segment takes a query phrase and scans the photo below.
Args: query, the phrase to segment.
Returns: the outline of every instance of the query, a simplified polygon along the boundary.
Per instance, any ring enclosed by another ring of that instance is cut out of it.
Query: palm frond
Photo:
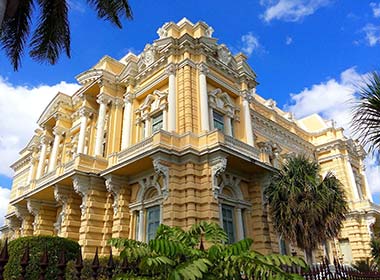
[[[56,63],[61,52],[65,51],[67,56],[70,57],[70,31],[68,19],[68,5],[66,0],[37,0],[41,10],[41,14],[39,19],[39,23],[33,35],[30,45],[31,47],[30,56],[38,61],[48,61],[51,65]]]
[[[4,50],[6,54],[9,58],[14,69],[16,72],[18,70],[21,64],[21,57],[23,53],[25,44],[30,32],[30,28],[31,20],[33,9],[33,0],[24,0],[20,1],[19,5],[11,17],[5,17],[0,30],[0,40]]]
[[[128,19],[133,19],[132,11],[129,4],[127,0],[86,0],[97,12],[99,18],[103,19],[108,20],[112,23],[121,28],[122,26],[120,18],[124,16]]]
[[[359,99],[354,105],[353,109],[353,113],[352,128],[354,132],[360,139],[362,144],[368,147],[370,152],[379,151],[380,149],[380,76],[378,72],[373,72],[365,82],[365,85],[360,88],[358,92]]]

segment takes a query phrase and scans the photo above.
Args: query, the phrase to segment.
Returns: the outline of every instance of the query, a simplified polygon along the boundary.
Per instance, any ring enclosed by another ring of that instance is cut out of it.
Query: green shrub
[[[93,279],[92,276],[93,271],[92,270],[92,259],[87,259],[83,260],[83,268],[81,272],[81,279],[84,280],[88,280]],[[97,280],[104,280],[108,279],[107,274],[107,269],[108,257],[99,257],[99,261],[100,267]],[[66,279],[76,279],[76,278],[75,260],[68,262],[66,270]],[[122,274],[122,269],[121,271],[119,259],[118,257],[114,257],[114,260],[115,268],[113,271],[113,275],[115,276],[121,274]]]
[[[46,246],[47,249],[49,264],[47,268],[46,279],[52,280],[57,279],[58,268],[56,267],[59,260],[59,254],[64,249],[66,260],[74,260],[79,252],[80,247],[77,242],[64,238],[49,236],[34,236],[32,237],[22,237],[14,240],[9,243],[9,253],[10,257],[8,263],[5,268],[4,277],[6,279],[19,279],[21,274],[21,267],[20,263],[26,246],[29,246],[30,254],[29,253],[30,259],[27,269],[26,279],[33,280],[39,279],[40,269],[40,265],[39,267],[41,257]]]

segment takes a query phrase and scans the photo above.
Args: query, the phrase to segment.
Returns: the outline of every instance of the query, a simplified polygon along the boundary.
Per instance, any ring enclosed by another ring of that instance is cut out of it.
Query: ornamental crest
[[[230,63],[232,58],[231,53],[227,47],[223,44],[219,46],[217,51],[218,57],[220,61],[227,65]]]
[[[144,65],[145,63],[145,66],[149,66],[150,65],[155,61],[156,57],[156,51],[153,45],[147,44],[142,55],[142,60]]]

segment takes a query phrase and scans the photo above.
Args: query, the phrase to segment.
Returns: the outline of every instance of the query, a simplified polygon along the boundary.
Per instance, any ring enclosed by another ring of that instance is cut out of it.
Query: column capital
[[[247,101],[249,102],[247,103],[252,103],[254,101],[254,97],[252,93],[248,90],[242,90],[240,93],[243,98]]]
[[[32,199],[28,199],[27,202],[27,208],[30,213],[34,216],[37,216],[41,207],[44,206],[52,207],[56,207],[56,203],[49,201],[44,201]]]
[[[26,205],[23,205],[18,204],[14,205],[15,207],[15,212],[16,216],[20,219],[24,219],[28,214],[29,216],[29,212]]]
[[[123,96],[124,98],[124,102],[127,103],[132,103],[132,102],[135,97],[136,96],[132,93],[127,91]]]
[[[209,67],[204,63],[199,63],[197,67],[200,73],[204,75],[207,75],[209,72]]]
[[[82,203],[80,206],[81,212],[84,216],[86,209],[87,195],[90,189],[97,188],[99,188],[99,183],[103,184],[103,180],[101,178],[92,176],[80,175],[78,174],[73,176],[73,187],[75,192],[79,194],[82,198]]]
[[[122,98],[118,97],[115,97],[113,103],[116,107],[120,108],[124,106],[124,102]]]
[[[63,136],[63,134],[67,132],[67,129],[63,127],[57,126],[56,125],[53,129],[53,134],[56,136]]]
[[[47,145],[53,140],[50,136],[46,135],[43,135],[40,139],[41,146],[42,145]]]
[[[166,73],[168,76],[173,75],[177,74],[176,73],[177,68],[176,64],[171,63],[173,64],[169,64],[166,69]]]
[[[96,100],[98,104],[103,104],[107,105],[111,103],[113,103],[111,102],[115,100],[114,99],[113,97],[108,95],[104,93],[100,93],[97,97],[97,100]]]
[[[92,109],[88,108],[89,107],[82,106],[79,110],[79,115],[82,116],[89,117],[94,113]]]

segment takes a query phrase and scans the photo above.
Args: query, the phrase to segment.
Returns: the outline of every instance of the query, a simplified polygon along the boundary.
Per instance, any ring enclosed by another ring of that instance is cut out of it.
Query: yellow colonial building
[[[146,241],[152,238],[159,223],[186,228],[201,220],[217,221],[227,231],[230,242],[247,237],[253,238],[255,249],[264,253],[276,252],[287,253],[294,249],[274,231],[268,213],[268,206],[263,198],[263,191],[270,177],[288,154],[306,154],[318,160],[324,174],[331,169],[344,185],[351,209],[339,238],[328,243],[315,257],[323,253],[340,257],[347,263],[368,257],[370,253],[369,241],[375,229],[376,219],[380,214],[380,207],[373,203],[364,172],[363,160],[366,154],[361,146],[343,135],[343,131],[315,114],[297,121],[293,115],[278,108],[272,99],[266,100],[256,94],[256,74],[247,63],[247,57],[242,54],[232,55],[229,49],[212,37],[213,29],[204,22],[193,23],[185,18],[177,23],[169,22],[158,29],[159,38],[147,45],[140,55],[129,53],[119,61],[105,55],[95,66],[75,77],[82,86],[72,97],[59,92],[38,119],[39,127],[12,167],[15,172],[6,223],[2,228],[3,234],[12,238],[31,235],[56,235],[78,240],[86,257],[92,256],[96,247],[100,247],[103,255],[107,253],[107,240],[113,237],[123,237]]]

